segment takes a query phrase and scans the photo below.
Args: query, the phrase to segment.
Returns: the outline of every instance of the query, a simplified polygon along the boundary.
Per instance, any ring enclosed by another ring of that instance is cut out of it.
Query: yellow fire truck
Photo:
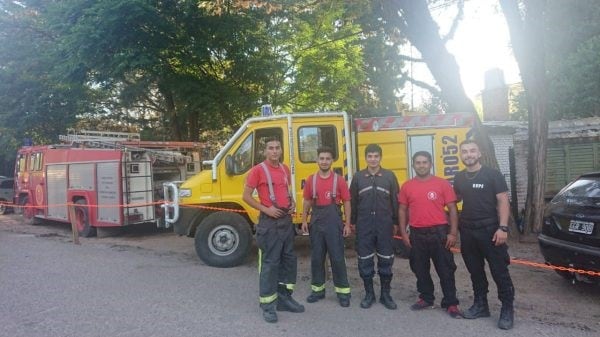
[[[298,211],[293,218],[294,223],[299,224],[302,205],[302,191],[307,177],[316,171],[316,148],[326,145],[334,149],[333,169],[346,178],[350,182],[354,173],[364,167],[364,148],[371,143],[379,144],[383,148],[382,166],[393,171],[401,184],[413,176],[411,158],[413,153],[424,149],[433,154],[434,174],[452,181],[456,172],[461,168],[458,147],[460,142],[470,137],[475,120],[473,114],[452,114],[413,116],[395,116],[352,119],[344,112],[328,112],[324,113],[300,113],[251,118],[244,122],[213,160],[203,162],[211,167],[182,182],[165,183],[165,220],[167,224],[172,224],[176,233],[194,237],[197,255],[208,265],[219,267],[229,267],[241,264],[245,259],[251,245],[254,226],[258,221],[258,212],[243,202],[242,197],[246,175],[250,168],[264,160],[263,151],[266,139],[274,137],[282,140],[283,156],[282,161],[290,167],[292,177],[291,188],[296,198]]]

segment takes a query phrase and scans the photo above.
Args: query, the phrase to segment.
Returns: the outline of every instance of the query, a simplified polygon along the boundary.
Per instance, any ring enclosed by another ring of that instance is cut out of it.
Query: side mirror
[[[225,158],[225,166],[226,174],[229,176],[231,176],[235,174],[235,169],[234,160],[232,156],[231,155],[227,155]]]

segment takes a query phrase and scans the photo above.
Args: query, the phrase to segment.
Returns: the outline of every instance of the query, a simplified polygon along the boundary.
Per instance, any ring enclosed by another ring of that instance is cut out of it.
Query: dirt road
[[[596,335],[600,334],[600,286],[580,283],[572,284],[566,281],[552,271],[513,264],[510,269],[516,289],[516,325],[524,322],[551,330],[560,327],[577,334],[586,333]],[[105,245],[121,250],[139,250],[150,251],[157,255],[176,256],[181,259],[202,265],[196,255],[191,238],[177,236],[170,231],[147,228],[132,228],[115,236],[109,236],[94,238],[81,238],[81,245]],[[0,216],[0,231],[31,234],[40,237],[72,244],[70,227],[63,224],[55,224],[33,225],[24,223],[21,217],[12,214]],[[397,258],[394,267],[393,295],[399,306],[409,306],[417,297],[414,274],[409,270],[408,260]],[[296,239],[299,258],[298,287],[304,287],[308,289],[310,281],[310,265],[308,240],[305,236]],[[461,258],[459,254],[454,258],[458,265],[457,276],[458,297],[464,309],[472,303],[472,294],[469,277]],[[536,243],[511,243],[509,251],[512,257],[538,262],[543,262]],[[354,296],[352,301],[357,301],[363,294],[351,240],[348,240],[347,259]],[[499,310],[495,287],[490,276],[490,304],[493,317],[497,317]],[[256,266],[256,251],[254,247],[245,265]],[[439,305],[440,294],[437,278],[433,277],[436,283],[436,301]]]

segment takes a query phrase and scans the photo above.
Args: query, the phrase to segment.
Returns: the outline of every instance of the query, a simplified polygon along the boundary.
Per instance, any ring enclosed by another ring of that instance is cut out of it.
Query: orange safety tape
[[[510,258],[511,262],[517,264],[545,269],[564,271],[569,272],[594,276],[600,276],[600,272],[586,270],[541,263],[529,261],[517,258]],[[96,205],[86,204],[87,207],[105,208],[112,207],[140,207],[154,205],[160,205],[165,204],[163,200],[151,203],[115,205]],[[180,205],[180,207],[196,208],[203,209],[234,212],[243,213],[248,213],[244,210],[200,205]],[[26,205],[18,205],[13,203],[1,202],[0,203],[1,204],[12,207],[23,208],[37,208],[54,206],[52,207],[76,205],[72,203],[40,206]],[[450,250],[454,253],[460,253],[460,249],[453,248]],[[402,236],[393,236],[394,239],[402,240]]]
[[[180,205],[180,207],[185,208],[192,208],[205,209],[212,210],[225,211],[241,213],[247,213],[247,211],[243,210],[227,208],[215,207],[211,206],[197,205]]]
[[[0,204],[3,204],[7,206],[18,208],[39,208],[58,207],[74,205],[84,206],[96,208],[110,208],[127,207],[131,208],[132,207],[141,207],[153,205],[161,205],[165,202],[161,201],[149,203],[138,203],[126,204],[106,205],[84,204],[77,204],[73,203],[61,204],[37,205],[20,205],[12,203],[0,202]]]
[[[544,269],[565,271],[575,273],[588,275],[593,276],[600,276],[600,272],[591,271],[587,270],[573,268],[561,266],[557,266],[549,264],[529,261],[522,259],[511,257],[510,259],[511,263],[513,263],[527,266],[540,268]],[[449,249],[454,253],[460,253],[460,249],[456,248]],[[402,236],[393,236],[394,239],[402,240]]]

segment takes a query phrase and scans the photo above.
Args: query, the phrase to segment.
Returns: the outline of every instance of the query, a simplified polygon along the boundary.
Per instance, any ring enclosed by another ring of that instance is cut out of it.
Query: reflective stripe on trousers
[[[310,226],[311,258],[311,272],[312,276],[311,289],[316,292],[323,291],[324,287],[326,271],[325,270],[325,260],[327,253],[329,255],[335,289],[337,294],[350,294],[350,288],[347,276],[347,270],[345,260],[343,230],[343,223],[339,211],[338,206],[333,203],[325,206],[313,206],[312,210]]]

